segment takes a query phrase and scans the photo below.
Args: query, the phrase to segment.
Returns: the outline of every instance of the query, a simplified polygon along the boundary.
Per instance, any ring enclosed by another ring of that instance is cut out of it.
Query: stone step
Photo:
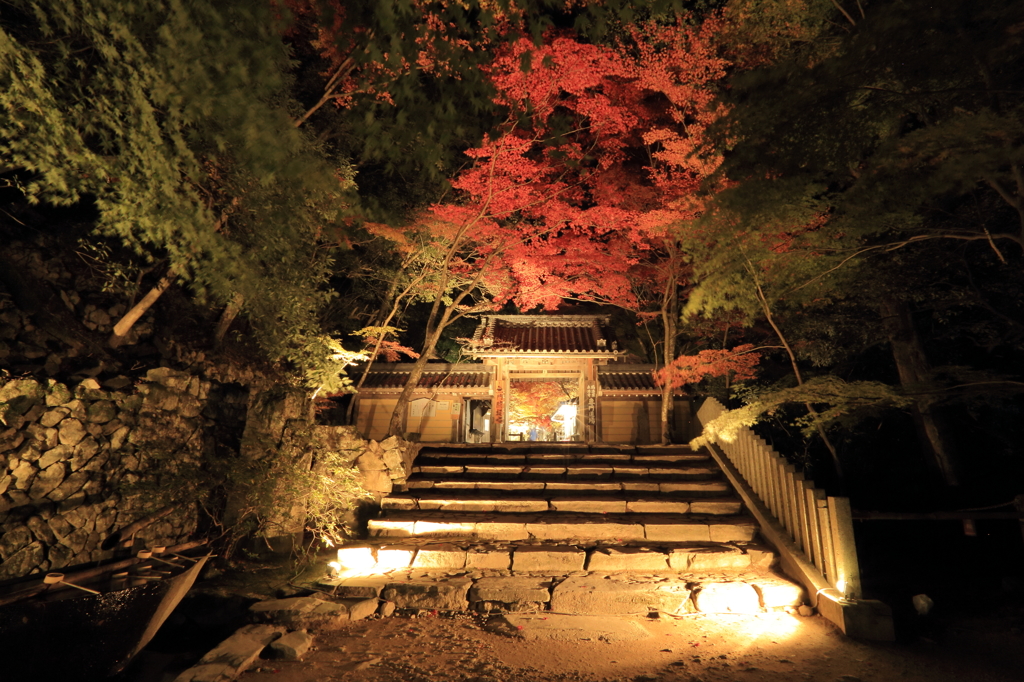
[[[343,575],[319,583],[339,597],[354,599],[385,599],[400,609],[450,611],[530,611],[598,615],[645,615],[652,611],[671,613],[757,613],[795,609],[805,602],[804,589],[767,569],[773,555],[754,546],[731,546],[682,549],[667,552],[641,547],[632,552],[599,548],[586,552],[573,547],[517,547],[487,550],[453,545],[425,545],[370,548],[350,547],[339,550],[339,562],[358,563],[362,555],[375,551],[380,562],[367,569],[367,576]],[[600,570],[600,562],[611,560],[632,568]],[[663,567],[673,561],[687,572]]]
[[[409,491],[438,490],[450,491],[459,490],[501,490],[509,492],[535,491],[570,491],[582,493],[647,492],[655,492],[663,494],[691,494],[698,493],[718,495],[731,492],[731,488],[725,480],[697,480],[663,481],[641,480],[513,480],[489,480],[481,478],[450,480],[440,477],[415,477],[409,479],[405,486]]]
[[[398,510],[402,511],[427,510],[473,512],[568,512],[597,514],[618,513],[726,514],[734,515],[742,512],[742,502],[735,497],[675,498],[639,493],[594,493],[582,495],[574,491],[543,491],[539,494],[495,495],[495,491],[481,490],[449,491],[428,489],[409,493],[393,494],[382,501],[382,508],[387,511]]]
[[[528,539],[551,540],[572,540],[579,539],[616,541],[635,540],[684,542],[747,542],[753,540],[757,530],[755,522],[748,516],[724,516],[681,514],[578,514],[559,512],[531,513],[482,513],[427,511],[393,511],[384,518],[369,520],[368,527],[370,535],[376,537],[453,537],[511,541]]]
[[[708,455],[698,454],[687,454],[641,455],[624,453],[620,454],[592,454],[588,453],[576,455],[552,453],[536,453],[530,454],[514,453],[487,454],[459,452],[447,452],[425,453],[421,451],[416,462],[431,465],[459,464],[466,465],[489,465],[567,464],[578,463],[590,464],[653,465],[673,465],[687,463],[701,463],[713,461]]]
[[[384,539],[343,547],[337,551],[340,577],[331,584],[338,588],[334,595],[349,598],[369,598],[378,596],[389,572],[412,569],[426,571],[482,571],[486,576],[535,574],[560,575],[583,571],[665,573],[752,570],[767,570],[775,560],[774,552],[762,545],[748,542],[722,543],[665,542],[656,544],[638,543],[621,545],[537,543],[479,543],[456,539],[446,543],[428,538],[412,538],[400,540]]]
[[[721,470],[716,466],[683,465],[679,466],[650,466],[634,464],[610,464],[606,463],[592,464],[493,464],[417,464],[412,467],[412,477],[428,479],[473,479],[564,480],[634,480],[640,478],[659,480],[681,480],[715,478],[721,476]]]

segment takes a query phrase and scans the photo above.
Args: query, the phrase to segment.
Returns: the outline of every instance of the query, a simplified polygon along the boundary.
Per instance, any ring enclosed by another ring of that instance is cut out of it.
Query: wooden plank
[[[831,513],[833,545],[836,561],[836,572],[837,580],[832,583],[850,599],[859,599],[862,595],[861,580],[853,527],[850,500],[846,497],[827,497],[828,505]],[[846,587],[841,586],[838,581],[842,581]]]
[[[825,577],[831,583],[836,580],[836,566],[831,525],[831,516],[824,490],[815,488],[814,492],[816,511],[819,523]]]
[[[805,480],[803,484],[804,503],[810,534],[810,547],[805,551],[822,573],[825,574],[825,566],[821,536],[821,530],[817,513],[817,506],[814,482]]]
[[[809,549],[811,545],[810,536],[810,531],[808,523],[806,503],[806,499],[803,485],[806,481],[805,474],[800,471],[794,471],[792,478],[794,490],[794,502],[796,506],[797,516],[797,529],[796,538],[798,546],[809,556],[811,556]]]

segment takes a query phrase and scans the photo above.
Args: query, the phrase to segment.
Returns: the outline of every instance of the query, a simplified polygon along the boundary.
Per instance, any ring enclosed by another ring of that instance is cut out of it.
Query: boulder
[[[303,629],[298,631],[290,632],[279,639],[271,643],[270,648],[273,653],[275,658],[292,661],[300,660],[308,651],[313,642],[313,637]]]
[[[48,495],[53,491],[64,481],[66,472],[66,465],[62,462],[57,462],[52,464],[45,469],[41,470],[34,480],[29,490],[29,496],[33,499],[39,499]]]
[[[325,601],[311,597],[294,597],[258,602],[250,607],[250,613],[258,620],[297,629],[318,630],[333,630],[344,626],[347,621],[365,618],[377,610],[377,599],[363,599],[332,601]]]
[[[61,444],[67,445],[72,447],[78,444],[87,435],[87,431],[80,420],[73,418],[67,418],[61,422],[59,430],[59,440]]]
[[[20,577],[27,575],[40,566],[45,559],[43,543],[36,541],[17,551],[0,564],[0,580]]]
[[[236,678],[249,668],[258,657],[265,647],[283,634],[284,628],[268,625],[249,625],[240,629],[204,656],[197,665],[185,671],[175,678],[175,682],[220,682]]]

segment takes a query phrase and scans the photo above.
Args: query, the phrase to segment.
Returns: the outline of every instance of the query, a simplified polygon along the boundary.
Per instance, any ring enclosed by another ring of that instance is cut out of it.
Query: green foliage
[[[811,438],[820,426],[825,428],[841,422],[848,426],[867,415],[889,408],[904,408],[913,403],[912,399],[900,395],[884,383],[867,381],[847,382],[831,374],[810,379],[801,385],[758,392],[744,391],[746,402],[741,408],[728,411],[705,425],[701,436],[691,441],[691,447],[698,448],[720,439],[728,442],[734,440],[740,428],[753,426],[767,416],[773,415],[786,405],[812,404],[824,408],[796,419],[796,424],[807,438]]]
[[[299,358],[305,369],[319,330],[317,315],[327,299],[324,287],[332,263],[325,237],[347,210],[353,185],[351,169],[328,162],[308,133],[295,127],[288,95],[290,62],[269,4],[231,0],[211,4],[186,0],[16,0],[6,3],[0,31],[0,154],[29,201],[68,205],[91,200],[99,211],[96,232],[119,240],[147,260],[166,260],[172,272],[187,281],[199,300],[223,305],[241,294],[259,342],[272,360]]]

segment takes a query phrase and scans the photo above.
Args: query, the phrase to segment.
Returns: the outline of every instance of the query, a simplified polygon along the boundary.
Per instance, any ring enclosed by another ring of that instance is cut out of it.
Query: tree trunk
[[[117,348],[122,345],[127,334],[142,315],[149,309],[177,278],[176,273],[172,268],[146,295],[143,299],[134,305],[116,324],[111,335],[108,340],[108,345],[112,348]]]
[[[428,336],[424,344],[423,351],[414,364],[409,376],[392,414],[388,430],[388,436],[396,435],[405,437],[406,429],[406,419],[407,407],[425,369],[428,359],[433,353],[444,327],[448,312],[447,310],[441,324]]]
[[[225,307],[218,322],[214,337],[214,343],[217,347],[222,343],[230,326],[240,312],[244,302],[244,298],[241,293],[236,293]]]
[[[913,322],[909,308],[905,303],[891,300],[883,301],[880,310],[899,376],[902,388],[909,393],[921,391],[931,379],[931,368]],[[954,442],[948,428],[938,414],[935,398],[928,395],[916,396],[911,410],[921,445],[927,457],[932,460],[947,485],[956,487],[959,483],[955,465],[956,456]]]
[[[668,286],[661,311],[664,330],[664,361],[665,367],[675,359],[676,345],[678,330],[678,293],[674,273],[669,279]],[[660,418],[660,444],[665,445],[671,444],[674,406],[674,391],[670,382],[666,381],[662,386]]]

